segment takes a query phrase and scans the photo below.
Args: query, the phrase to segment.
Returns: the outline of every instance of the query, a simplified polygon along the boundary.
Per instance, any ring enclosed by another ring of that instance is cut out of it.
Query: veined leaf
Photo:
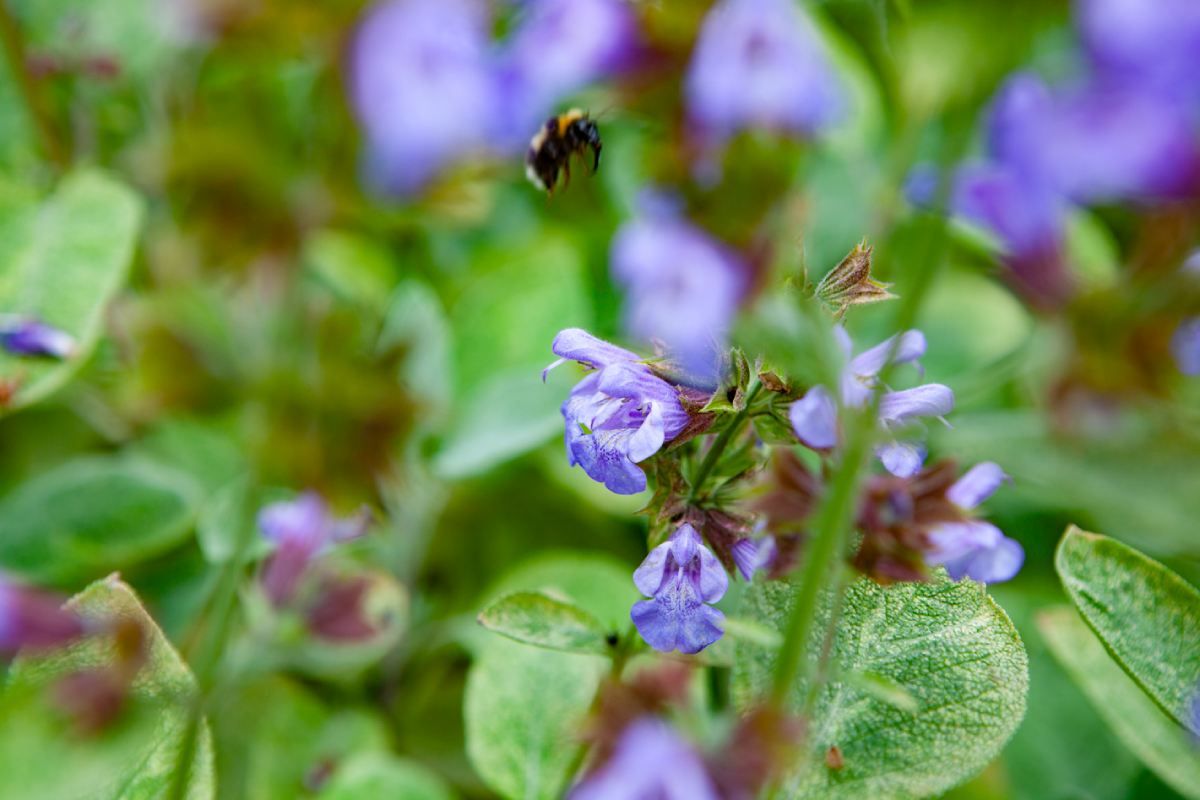
[[[485,628],[516,641],[548,649],[579,653],[605,654],[610,650],[605,637],[614,632],[607,631],[595,617],[577,606],[554,598],[543,592],[518,592],[504,596],[479,614],[478,620]]]

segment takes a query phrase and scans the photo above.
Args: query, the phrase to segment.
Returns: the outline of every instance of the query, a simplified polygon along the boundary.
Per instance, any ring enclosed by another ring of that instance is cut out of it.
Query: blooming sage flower
[[[926,551],[927,563],[944,566],[955,581],[968,577],[983,583],[994,583],[1009,580],[1020,570],[1024,560],[1024,551],[1019,543],[1005,536],[996,526],[981,520],[968,518],[961,521],[944,522],[934,525],[928,532],[929,547]],[[947,490],[946,497],[965,514],[969,514],[995,491],[1009,477],[993,462],[983,462],[974,466]]]
[[[850,359],[852,345],[843,328],[838,326],[835,330],[848,361],[842,372],[840,390],[842,405],[849,407],[864,407],[878,388],[878,377],[894,347],[893,364],[915,362],[925,353],[926,341],[920,330],[908,330]],[[878,420],[885,430],[896,429],[920,417],[943,417],[953,409],[954,393],[944,385],[930,383],[899,391],[885,391],[879,399]],[[789,408],[789,417],[795,433],[802,443],[815,450],[829,450],[839,442],[837,402],[829,389],[819,385],[813,387]],[[919,471],[924,459],[924,450],[919,444],[894,440],[878,448],[877,453],[886,470],[900,477],[910,477]]]
[[[610,759],[569,793],[569,800],[719,800],[720,796],[699,755],[662,720],[652,717],[644,717],[629,724],[621,735]]]
[[[263,508],[258,515],[258,526],[263,536],[276,545],[276,549],[265,564],[262,577],[262,585],[267,596],[275,607],[281,607],[291,600],[311,561],[335,543],[363,536],[370,521],[370,512],[364,509],[350,518],[335,518],[321,497],[312,491],[304,493],[294,500],[273,503]]]
[[[665,653],[674,650],[689,654],[698,652],[723,636],[723,613],[707,604],[717,602],[727,591],[728,578],[720,562],[703,543],[697,531],[690,524],[683,524],[667,541],[654,548],[633,574],[634,583],[643,594],[651,598],[635,603],[631,611],[631,618],[642,637],[655,649]]]
[[[70,334],[34,318],[25,316],[4,314],[0,316],[0,346],[15,355],[30,356],[43,356],[61,359],[71,356],[76,351],[76,341]]]
[[[644,217],[624,224],[614,237],[611,253],[611,268],[614,280],[626,290],[624,325],[629,334],[645,341],[662,340],[687,373],[707,385],[717,384],[725,340],[746,286],[746,270],[734,252],[686,221],[659,199],[647,197],[643,203]]]
[[[574,387],[562,407],[566,430],[565,441],[569,463],[582,467],[589,476],[617,494],[635,494],[646,489],[646,475],[636,464],[652,456],[687,426],[689,416],[680,403],[678,390],[650,370],[636,354],[601,340],[580,329],[565,329],[556,336],[552,349],[560,357],[547,371],[570,359],[594,370]]]
[[[21,648],[42,649],[53,648],[70,642],[85,632],[83,621],[75,614],[63,608],[64,598],[52,593],[21,584],[0,576],[0,653],[14,653]]]
[[[798,134],[810,134],[840,118],[844,104],[843,91],[814,26],[800,6],[792,0],[720,0],[708,13],[700,31],[684,83],[689,116],[704,138],[720,142],[742,129],[759,128]]]
[[[1083,43],[1094,69],[1110,80],[1121,80],[1150,88],[1189,94],[1192,99],[1200,99],[1200,84],[1195,79],[1200,73],[1200,5],[1190,0],[1077,0],[1075,19]]]

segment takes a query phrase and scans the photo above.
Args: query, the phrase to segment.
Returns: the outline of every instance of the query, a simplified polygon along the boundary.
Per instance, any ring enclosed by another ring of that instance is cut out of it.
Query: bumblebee
[[[598,168],[602,144],[597,126],[587,113],[578,109],[572,109],[547,121],[532,138],[526,158],[526,175],[534,185],[550,194],[557,183],[560,170],[568,183],[570,179],[570,158],[575,155],[582,155],[589,148],[593,157],[593,173]]]

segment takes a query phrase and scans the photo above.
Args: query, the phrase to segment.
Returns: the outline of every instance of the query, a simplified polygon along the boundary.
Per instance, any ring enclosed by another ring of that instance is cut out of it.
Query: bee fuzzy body
[[[526,175],[535,186],[548,193],[553,193],[561,171],[568,182],[570,177],[570,159],[575,155],[582,155],[590,149],[593,159],[593,172],[598,168],[602,144],[597,126],[587,113],[576,108],[548,120],[532,138],[526,158]]]

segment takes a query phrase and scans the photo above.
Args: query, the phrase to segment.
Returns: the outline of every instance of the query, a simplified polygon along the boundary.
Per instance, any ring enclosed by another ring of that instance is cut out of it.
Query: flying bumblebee
[[[526,175],[534,185],[550,194],[554,191],[560,171],[564,174],[566,183],[570,181],[570,159],[575,155],[582,155],[589,148],[593,157],[593,173],[598,167],[602,146],[598,128],[587,112],[576,109],[572,109],[548,120],[532,138],[526,158]]]

